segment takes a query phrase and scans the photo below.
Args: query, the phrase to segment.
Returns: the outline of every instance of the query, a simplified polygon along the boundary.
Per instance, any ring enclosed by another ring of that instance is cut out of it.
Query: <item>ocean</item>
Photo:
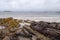
[[[0,18],[12,17],[17,19],[21,19],[28,20],[26,19],[32,20],[39,21],[43,21],[56,22],[60,22],[60,13],[50,12],[46,13],[42,12],[0,12]]]

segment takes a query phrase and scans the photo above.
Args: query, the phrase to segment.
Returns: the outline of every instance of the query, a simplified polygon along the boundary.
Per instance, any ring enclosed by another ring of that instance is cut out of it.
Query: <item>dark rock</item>
[[[57,30],[53,28],[56,27],[56,24],[49,23],[51,24],[49,25],[48,23],[41,21],[37,23],[38,24],[32,23],[36,25],[34,26],[31,25],[31,28],[34,30],[39,31],[37,32],[44,34],[42,35],[53,37],[57,39],[60,39],[60,34],[59,34],[55,31]]]

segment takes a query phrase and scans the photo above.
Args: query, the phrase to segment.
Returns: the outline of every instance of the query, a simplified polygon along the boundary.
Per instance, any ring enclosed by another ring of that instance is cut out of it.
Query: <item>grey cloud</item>
[[[0,10],[23,10],[21,11],[26,10],[54,10],[52,9],[56,10],[60,10],[60,0],[0,0]]]

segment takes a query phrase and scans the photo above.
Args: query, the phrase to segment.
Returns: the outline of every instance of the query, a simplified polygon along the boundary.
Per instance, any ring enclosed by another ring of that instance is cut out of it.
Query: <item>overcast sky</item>
[[[34,11],[47,10],[60,10],[60,0],[0,0],[0,11],[4,11],[8,10],[15,11]]]

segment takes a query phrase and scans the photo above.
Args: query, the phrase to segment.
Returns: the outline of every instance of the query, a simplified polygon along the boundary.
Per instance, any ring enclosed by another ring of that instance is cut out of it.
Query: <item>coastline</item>
[[[12,18],[19,19],[26,20],[37,21],[41,21],[52,22],[60,22],[60,17],[26,17],[20,16],[22,17],[14,17]],[[7,18],[5,17],[0,17],[1,18]]]
[[[21,17],[17,18],[15,17],[13,18],[19,19],[28,20],[26,19],[31,20],[38,21],[42,21],[53,22],[60,22],[60,17],[23,17],[19,18]]]

